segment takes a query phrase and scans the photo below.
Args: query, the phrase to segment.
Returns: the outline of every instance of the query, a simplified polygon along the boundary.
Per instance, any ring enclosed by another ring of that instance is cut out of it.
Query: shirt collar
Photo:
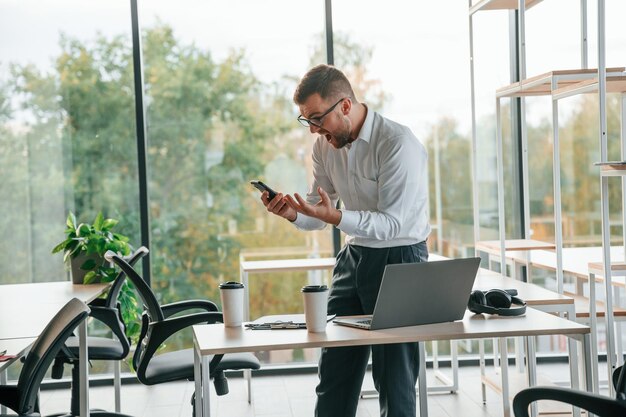
[[[357,137],[357,139],[361,139],[369,143],[371,138],[373,126],[374,115],[374,111],[370,110],[364,103],[367,113],[366,117]]]

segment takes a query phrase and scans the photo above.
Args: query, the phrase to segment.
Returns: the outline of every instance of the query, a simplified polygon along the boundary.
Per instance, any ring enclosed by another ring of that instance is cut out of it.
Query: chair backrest
[[[125,281],[126,276],[125,272],[121,270],[116,277],[108,293],[106,300],[106,306],[110,308],[115,308],[119,294]],[[149,251],[146,247],[142,246],[133,253],[128,260],[128,264],[131,266],[134,266],[138,260],[139,260],[149,253]]]
[[[107,251],[105,255],[105,259],[116,264],[126,275],[134,285],[139,295],[142,300],[151,321],[164,321],[164,315],[156,298],[150,287],[128,262],[112,251]],[[147,251],[149,249],[143,248]]]
[[[18,409],[14,410],[20,414],[33,413],[36,404],[39,388],[47,370],[63,346],[67,338],[71,336],[76,327],[88,316],[90,310],[86,304],[74,297],[52,319],[33,344],[26,358],[18,380],[17,389],[19,394]]]

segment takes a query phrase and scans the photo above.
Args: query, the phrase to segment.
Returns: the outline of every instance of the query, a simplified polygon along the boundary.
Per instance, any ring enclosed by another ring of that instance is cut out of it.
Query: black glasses
[[[322,119],[326,116],[331,112],[332,112],[337,105],[348,97],[344,97],[339,100],[328,109],[324,113],[319,116],[308,119],[301,115],[296,118],[303,126],[307,127],[314,126],[320,128],[322,127],[323,120]]]

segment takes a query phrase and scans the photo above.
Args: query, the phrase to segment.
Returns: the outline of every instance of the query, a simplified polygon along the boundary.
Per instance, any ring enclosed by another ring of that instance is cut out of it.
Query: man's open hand
[[[296,212],[304,214],[308,216],[316,218],[330,224],[338,225],[341,220],[342,213],[334,207],[327,193],[319,186],[317,190],[321,200],[315,205],[310,204],[297,193],[295,193],[293,197],[289,195],[285,196],[285,200],[289,207]]]

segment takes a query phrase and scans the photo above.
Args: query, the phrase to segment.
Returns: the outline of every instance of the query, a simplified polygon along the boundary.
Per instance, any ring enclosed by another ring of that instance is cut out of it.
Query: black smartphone
[[[253,180],[249,182],[261,192],[267,191],[269,193],[269,197],[268,197],[270,201],[278,194],[268,186],[261,181],[259,180]]]

